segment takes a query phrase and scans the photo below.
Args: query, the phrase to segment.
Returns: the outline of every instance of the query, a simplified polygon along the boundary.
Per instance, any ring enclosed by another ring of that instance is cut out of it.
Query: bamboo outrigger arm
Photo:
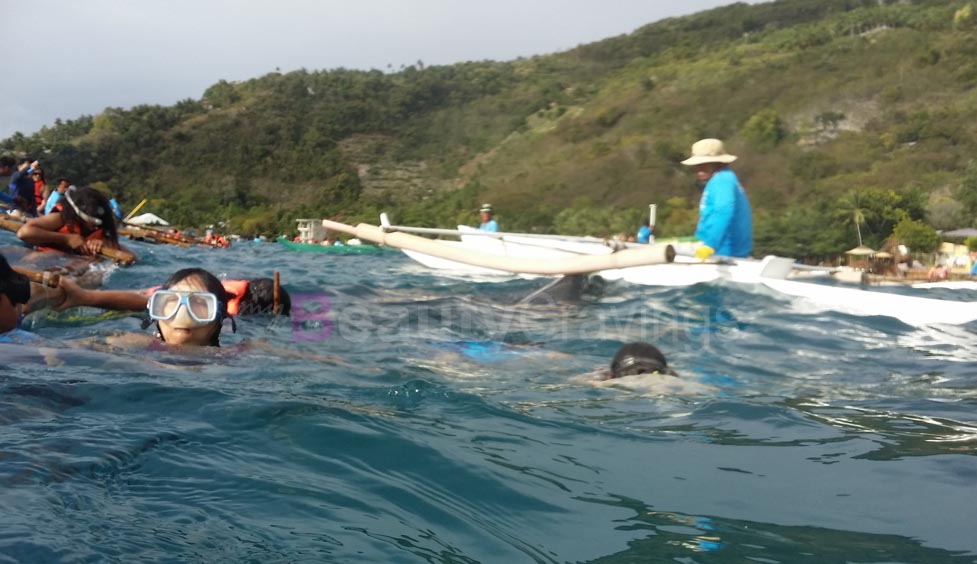
[[[381,227],[363,223],[353,226],[329,220],[323,220],[322,225],[328,229],[350,234],[364,240],[397,248],[410,250],[457,262],[514,273],[541,275],[559,275],[586,274],[605,270],[672,262],[676,253],[671,245],[650,245],[643,249],[630,249],[604,255],[588,255],[556,259],[533,259],[506,257],[464,248],[453,247],[437,241],[399,232],[387,233]]]

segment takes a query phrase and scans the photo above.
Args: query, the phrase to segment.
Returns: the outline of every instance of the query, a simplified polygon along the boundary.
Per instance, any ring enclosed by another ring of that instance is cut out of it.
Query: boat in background
[[[283,237],[279,237],[277,241],[281,246],[290,251],[301,252],[309,252],[345,255],[375,254],[383,251],[383,248],[377,246],[352,243],[337,245],[331,245],[315,244],[290,241]]]
[[[744,285],[753,289],[769,289],[779,295],[809,302],[817,307],[860,316],[889,316],[911,325],[951,324],[956,325],[977,322],[977,302],[943,300],[861,288],[847,288],[821,283],[812,277],[810,281],[787,280],[795,272],[824,279],[831,269],[799,265],[791,258],[768,256],[762,260],[716,257],[705,262],[691,257],[691,247],[683,242],[674,245],[678,251],[675,260],[622,268],[598,270],[594,273],[608,280],[620,280],[634,284],[653,286],[689,286],[702,283],[725,282]],[[453,230],[392,226],[384,213],[381,217],[381,230],[390,233],[399,232],[458,237],[459,241],[438,241],[439,245],[454,251],[449,259],[409,249],[401,249],[407,256],[425,266],[448,273],[483,274],[513,276],[513,271],[487,268],[475,260],[467,261],[456,250],[469,250],[516,260],[531,259],[542,261],[582,255],[607,255],[632,246],[648,248],[644,244],[630,245],[590,238],[504,233],[485,233],[463,226]]]

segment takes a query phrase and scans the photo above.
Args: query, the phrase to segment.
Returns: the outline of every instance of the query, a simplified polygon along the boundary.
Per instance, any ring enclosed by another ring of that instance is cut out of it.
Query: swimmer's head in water
[[[115,219],[107,198],[101,193],[90,187],[70,187],[65,192],[64,197],[66,202],[61,211],[63,221],[67,224],[78,226],[86,236],[98,230],[102,231],[103,239],[118,245],[118,236],[116,228]]]
[[[238,314],[244,315],[265,314],[274,314],[274,281],[270,278],[257,278],[249,281],[247,290],[241,298],[238,308]],[[279,310],[277,314],[289,316],[291,307],[290,296],[284,288],[279,287]]]
[[[162,289],[183,292],[209,292],[218,298],[217,315],[212,323],[201,325],[192,318],[186,307],[182,306],[171,319],[156,321],[161,339],[170,344],[205,346],[219,346],[219,339],[223,320],[229,316],[227,312],[227,303],[232,296],[224,289],[219,279],[207,271],[199,268],[191,268],[177,271],[162,285]]]
[[[640,374],[657,374],[678,375],[667,366],[667,362],[661,351],[652,345],[642,342],[635,342],[624,345],[615,355],[611,364],[611,379]]]

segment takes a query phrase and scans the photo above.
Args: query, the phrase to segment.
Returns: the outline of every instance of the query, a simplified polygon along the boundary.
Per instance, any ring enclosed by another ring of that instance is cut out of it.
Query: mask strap
[[[65,192],[65,198],[76,214],[85,221],[96,226],[102,226],[102,220],[98,218],[93,217],[82,211],[79,208],[72,199],[71,195],[77,188],[73,186]]]

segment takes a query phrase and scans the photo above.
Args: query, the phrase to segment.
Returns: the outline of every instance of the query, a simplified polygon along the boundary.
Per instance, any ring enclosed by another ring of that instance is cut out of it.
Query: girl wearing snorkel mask
[[[233,319],[229,314],[227,305],[233,296],[224,289],[220,280],[207,271],[199,268],[188,268],[176,272],[160,287],[147,293],[122,290],[87,290],[62,277],[61,286],[65,294],[65,300],[54,308],[59,311],[78,306],[86,306],[114,310],[144,311],[148,313],[144,328],[155,322],[156,334],[154,340],[146,335],[137,334],[113,338],[111,344],[139,344],[146,341],[188,346],[220,346],[220,335],[224,319],[231,318],[232,329],[236,329]]]
[[[18,238],[30,245],[73,251],[85,255],[97,255],[104,245],[116,249],[122,248],[119,243],[115,220],[108,201],[104,195],[90,187],[78,188],[71,185],[65,192],[63,197],[51,212],[41,217],[30,219],[17,232]]]
[[[219,279],[205,270],[197,268],[182,269],[173,274],[161,287],[150,294],[147,305],[149,319],[156,322],[158,338],[167,344],[198,346],[218,346],[223,320],[230,317],[233,328],[234,320],[228,315],[227,305],[232,296],[225,291]]]

